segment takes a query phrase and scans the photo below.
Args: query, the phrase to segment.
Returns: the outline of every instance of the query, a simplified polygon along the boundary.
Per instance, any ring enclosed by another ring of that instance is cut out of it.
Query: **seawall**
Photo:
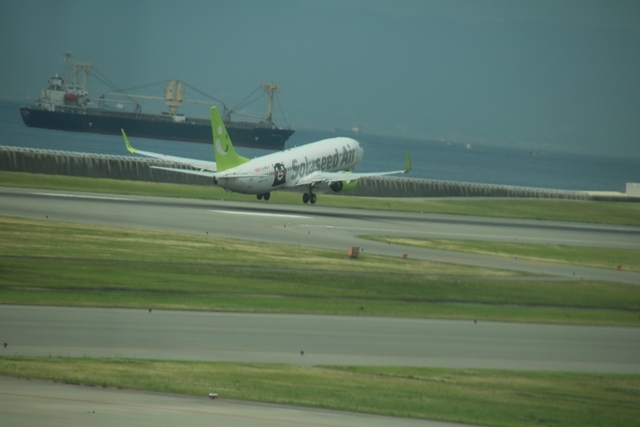
[[[459,182],[391,177],[377,177],[360,179],[357,186],[348,193],[353,195],[374,197],[378,196],[387,197],[488,197],[539,198],[573,199],[586,200],[588,195],[584,192],[509,186]]]
[[[150,166],[158,166],[184,168],[183,166],[162,161],[131,156],[123,156],[101,155],[51,150],[42,150],[0,146],[0,170],[18,172],[54,175],[60,175],[140,181],[160,182],[182,184],[211,185],[211,181],[205,177],[178,173],[152,168]]]
[[[0,170],[18,172],[127,180],[199,185],[212,185],[211,180],[205,177],[150,168],[154,165],[168,167],[184,168],[182,166],[154,159],[149,159],[131,156],[114,156],[0,146]],[[599,198],[591,197],[588,192],[544,189],[459,182],[389,177],[361,178],[357,186],[346,194],[356,196],[383,197],[484,197],[545,198],[586,200]],[[606,198],[615,200],[628,199],[624,194],[616,193],[616,197]]]

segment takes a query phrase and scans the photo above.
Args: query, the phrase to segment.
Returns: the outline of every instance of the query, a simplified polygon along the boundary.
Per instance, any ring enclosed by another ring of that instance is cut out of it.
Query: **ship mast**
[[[169,108],[169,114],[174,116],[177,112],[177,108],[181,106],[184,100],[184,89],[183,82],[179,80],[175,81],[171,80],[165,89],[165,103]]]
[[[89,73],[92,67],[91,63],[75,61],[71,60],[72,56],[71,52],[66,52],[64,60],[66,64],[65,71],[65,80],[64,85],[66,90],[76,90],[80,89],[78,74],[82,71],[82,89],[86,96],[88,77]],[[71,68],[73,68],[71,81],[69,81],[69,72]]]
[[[272,124],[272,120],[273,100],[274,94],[280,90],[280,86],[274,83],[265,83],[261,85],[262,89],[267,93],[268,97],[268,103],[267,122]]]
[[[83,73],[82,89],[85,94],[87,93],[87,87],[88,77],[91,67],[92,69],[92,64],[84,62],[74,62],[73,83],[74,87],[77,88],[79,87],[78,82],[78,74],[81,69]]]

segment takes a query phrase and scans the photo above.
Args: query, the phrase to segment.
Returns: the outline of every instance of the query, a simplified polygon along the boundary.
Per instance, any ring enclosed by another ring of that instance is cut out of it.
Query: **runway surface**
[[[640,373],[640,336],[639,329],[449,321],[433,320],[182,312],[0,306],[1,338],[10,344],[3,354],[137,357],[172,359],[258,361],[308,365],[331,364],[402,365],[634,373]],[[396,256],[407,253],[409,257],[546,274],[567,280],[582,278],[640,285],[640,273],[607,270],[413,248],[371,242],[357,238],[361,234],[372,234],[507,241],[640,249],[640,228],[608,226],[334,209],[306,205],[294,206],[91,194],[0,188],[0,215],[152,229],[345,250],[351,245],[363,247],[365,252]],[[253,425],[303,425],[307,410],[291,409],[291,420],[277,407],[228,402],[229,414],[215,411],[215,420],[227,425]],[[152,396],[169,400],[164,404],[147,403],[148,394],[134,394],[126,399],[156,415],[164,407],[168,418],[173,410],[183,424],[185,413],[194,424],[210,420],[207,410],[181,408],[190,398],[171,396]],[[35,404],[58,408],[61,403],[31,396],[49,395],[36,388],[20,393],[7,392],[4,378],[0,382],[0,412],[21,414],[19,405]],[[309,418],[308,425],[375,425],[376,420],[354,421],[351,415],[310,411],[320,415],[320,419]],[[84,415],[67,411],[59,416],[73,425],[87,424],[106,425]],[[112,407],[128,414],[121,424],[131,424],[137,413],[124,403]],[[248,419],[242,418],[250,406],[261,415]],[[109,407],[111,396],[94,397],[105,408]],[[33,418],[31,424],[40,424],[49,418]]]
[[[236,401],[220,398],[212,401],[204,396],[200,397],[76,386],[40,381],[0,377],[0,416],[4,426],[36,426],[45,425],[49,427],[87,426],[98,427],[129,426],[177,426],[276,427],[306,426],[311,427],[386,427],[391,425],[402,427],[454,427],[462,425],[421,420],[377,416],[362,414]]]
[[[0,306],[0,323],[4,340],[10,344],[1,354],[10,355],[114,357],[183,360],[282,363],[300,365],[360,365],[415,366],[595,372],[640,373],[640,328],[551,325],[416,319],[336,316],[224,313],[58,307],[5,306]]]

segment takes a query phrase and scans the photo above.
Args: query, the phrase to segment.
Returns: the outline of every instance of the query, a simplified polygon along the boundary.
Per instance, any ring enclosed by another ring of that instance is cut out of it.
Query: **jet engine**
[[[344,181],[336,181],[332,182],[329,186],[333,192],[338,192],[355,188],[357,185],[357,180],[350,181],[346,180],[342,180]]]

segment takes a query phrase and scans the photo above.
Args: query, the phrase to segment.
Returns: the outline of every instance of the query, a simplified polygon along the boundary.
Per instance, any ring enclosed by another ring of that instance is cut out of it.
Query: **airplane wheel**
[[[263,196],[262,194],[257,194],[256,196],[258,200],[262,200]]]
[[[311,204],[315,204],[317,199],[317,197],[315,193],[311,193],[310,196],[310,202]]]
[[[267,201],[270,199],[270,193],[268,192],[269,193],[265,193],[263,196],[264,200]]]
[[[308,193],[304,193],[303,196],[303,203],[305,203],[305,204],[309,202],[310,201],[310,197]]]

